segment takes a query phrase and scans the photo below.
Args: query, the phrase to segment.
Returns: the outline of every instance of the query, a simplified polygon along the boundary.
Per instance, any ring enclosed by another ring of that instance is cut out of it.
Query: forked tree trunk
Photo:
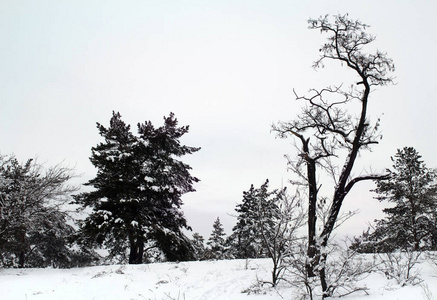
[[[324,250],[333,231],[344,199],[356,182],[367,180],[378,180],[386,176],[377,175],[359,176],[354,178],[350,177],[355,161],[360,150],[372,144],[377,144],[379,136],[377,132],[378,123],[372,128],[366,118],[368,99],[371,86],[380,86],[392,83],[393,79],[386,74],[395,70],[392,60],[383,53],[367,54],[361,52],[362,47],[372,42],[375,38],[365,32],[367,26],[359,21],[349,20],[347,16],[338,15],[333,23],[329,22],[327,16],[315,20],[309,19],[310,29],[319,29],[323,33],[332,34],[320,50],[322,56],[314,63],[314,67],[323,67],[323,60],[335,60],[345,65],[355,72],[361,80],[357,85],[363,85],[362,94],[352,86],[351,91],[343,91],[339,88],[328,88],[318,91],[311,97],[296,97],[306,100],[308,105],[303,111],[298,120],[283,124],[279,132],[284,136],[289,133],[299,138],[302,143],[302,151],[300,155],[306,160],[307,168],[307,182],[309,186],[308,247],[307,253],[308,257],[307,270],[308,276],[320,275],[324,298],[329,297],[331,292],[326,279],[326,264],[327,254]],[[336,156],[336,150],[347,150],[348,155],[339,175],[328,216],[318,240],[315,235],[317,194],[315,163],[319,158]],[[356,100],[361,100],[361,110],[358,122],[348,120],[349,116],[346,109],[340,107]],[[308,139],[303,138],[303,134],[311,133],[311,129],[316,132],[314,136],[319,139],[319,144],[311,145],[314,155],[311,160],[308,149]],[[323,97],[326,93],[344,97],[343,101],[334,100],[330,103]]]

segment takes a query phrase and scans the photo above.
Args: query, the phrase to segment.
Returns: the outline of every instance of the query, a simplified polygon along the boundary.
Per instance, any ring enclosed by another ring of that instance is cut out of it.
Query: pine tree
[[[204,237],[198,233],[197,232],[193,234],[192,239],[192,243],[194,250],[194,255],[196,260],[204,260],[206,255],[205,252]]]
[[[129,250],[129,263],[134,264],[142,263],[145,252],[145,244],[154,244],[164,252],[168,259],[178,259],[174,249],[189,249],[186,237],[181,233],[181,228],[189,228],[181,208],[182,203],[181,196],[186,193],[194,191],[193,183],[200,181],[189,173],[190,167],[179,160],[181,156],[194,153],[200,149],[181,145],[179,139],[189,130],[188,126],[178,127],[178,122],[172,113],[164,119],[164,126],[155,128],[150,121],[138,125],[138,137],[132,134],[129,126],[122,121],[119,113],[113,112],[109,128],[97,123],[100,135],[106,140],[92,148],[91,162],[98,170],[96,177],[86,184],[95,187],[93,192],[83,193],[75,198],[84,208],[91,207],[93,211],[82,225],[82,230],[88,240],[107,247],[110,251],[111,256],[125,255],[125,251]]]
[[[253,258],[258,257],[259,254],[257,249],[259,245],[259,235],[257,231],[256,220],[255,218],[257,205],[256,200],[257,189],[252,184],[249,190],[243,192],[243,200],[241,204],[237,204],[235,210],[237,213],[237,223],[233,228],[233,232],[229,239],[229,240],[232,245],[232,251],[235,258]]]
[[[225,234],[223,226],[220,221],[220,217],[217,217],[213,224],[213,230],[210,237],[209,238],[207,244],[209,247],[207,257],[210,259],[218,259],[216,260],[225,259],[226,257]]]
[[[253,184],[248,191],[243,192],[243,200],[241,204],[237,204],[235,211],[237,212],[237,224],[233,227],[233,232],[230,238],[235,258],[255,258],[266,257],[267,252],[264,246],[260,225],[261,218],[265,221],[263,226],[273,226],[273,212],[277,207],[273,199],[278,192],[277,190],[268,192],[269,181],[267,179],[264,184],[259,188],[254,188]]]
[[[401,150],[398,149],[396,155],[392,157],[393,165],[393,170],[388,170],[390,176],[389,180],[379,181],[375,191],[379,194],[377,198],[381,201],[388,201],[394,203],[395,207],[387,208],[383,210],[387,217],[378,221],[375,230],[367,239],[381,241],[379,247],[385,250],[390,250],[402,248],[411,248],[416,251],[422,248],[428,248],[435,244],[435,223],[434,221],[437,208],[437,194],[436,173],[431,169],[427,168],[418,152],[412,147],[406,147]]]
[[[254,258],[267,257],[271,258],[273,263],[272,276],[272,285],[275,286],[279,281],[283,273],[289,265],[290,261],[297,252],[297,242],[299,239],[297,232],[302,226],[304,222],[305,213],[301,206],[300,199],[298,194],[293,197],[288,197],[285,188],[269,191],[269,181],[267,180],[259,188],[255,188],[252,184],[249,190],[243,193],[243,199],[242,203],[237,205],[236,210],[237,214],[237,223],[230,238],[231,246],[231,250],[235,258]]]

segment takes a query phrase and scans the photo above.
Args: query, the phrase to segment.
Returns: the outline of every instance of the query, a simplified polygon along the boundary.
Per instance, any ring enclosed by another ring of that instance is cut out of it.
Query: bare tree
[[[328,87],[320,90],[311,89],[308,96],[300,96],[295,93],[297,99],[305,103],[301,114],[293,121],[280,123],[272,128],[282,138],[292,136],[296,138],[299,149],[298,160],[289,160],[291,168],[304,176],[308,191],[309,204],[308,209],[308,276],[315,276],[318,271],[325,297],[330,297],[326,281],[325,272],[326,253],[322,249],[327,246],[331,234],[335,226],[343,201],[356,183],[367,180],[377,180],[387,176],[379,174],[370,174],[354,177],[352,171],[359,153],[377,143],[381,136],[378,131],[379,121],[371,123],[368,117],[368,106],[370,93],[373,87],[391,84],[394,79],[388,75],[394,70],[393,62],[385,53],[378,51],[373,54],[363,52],[363,48],[374,41],[375,37],[366,32],[368,26],[359,21],[352,20],[346,15],[337,15],[332,22],[328,16],[309,20],[309,29],[317,29],[329,36],[326,43],[320,49],[321,56],[314,63],[315,68],[323,67],[324,62],[329,60],[338,62],[354,72],[356,76],[355,83],[346,88],[342,85]],[[319,169],[326,171],[334,178],[333,193],[328,216],[321,233],[317,236],[316,229],[317,215],[316,210],[320,186],[317,181],[317,173]],[[302,170],[306,165],[306,171]]]
[[[21,165],[16,158],[12,157],[0,157],[0,259],[4,262],[4,257],[13,257],[10,259],[18,266],[23,268],[26,264],[36,266],[46,266],[48,261],[58,265],[64,264],[71,252],[67,248],[67,237],[73,234],[73,228],[66,223],[68,215],[64,207],[67,202],[71,200],[70,195],[78,189],[74,186],[68,185],[68,181],[73,177],[72,169],[58,165],[45,169],[42,165],[31,159]]]
[[[291,261],[295,260],[300,253],[298,246],[298,241],[302,239],[298,235],[298,231],[302,226],[304,222],[305,211],[302,208],[300,198],[298,193],[292,197],[288,196],[285,189],[278,191],[274,198],[270,200],[274,208],[272,212],[265,214],[265,207],[258,205],[257,218],[257,226],[259,226],[260,232],[265,248],[267,249],[268,255],[272,260],[273,264],[272,275],[272,287],[276,286],[281,279],[284,272]]]

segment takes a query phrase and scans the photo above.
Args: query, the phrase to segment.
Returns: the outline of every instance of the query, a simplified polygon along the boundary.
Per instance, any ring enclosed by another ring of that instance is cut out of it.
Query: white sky
[[[291,140],[278,140],[270,130],[271,124],[280,120],[291,120],[299,111],[300,104],[294,101],[293,88],[302,93],[313,87],[350,82],[351,78],[337,68],[314,71],[311,66],[325,37],[318,32],[308,30],[306,20],[326,14],[346,13],[370,25],[370,32],[378,36],[375,46],[393,58],[397,69],[395,73],[397,85],[380,88],[372,94],[370,109],[373,116],[382,116],[383,141],[373,151],[362,156],[360,165],[380,170],[391,166],[390,157],[399,148],[412,145],[421,153],[428,166],[437,168],[435,129],[436,94],[435,73],[437,69],[435,21],[436,1],[325,1],[146,1],[0,1],[0,150],[2,154],[15,153],[20,161],[35,156],[49,165],[61,162],[75,167],[82,183],[92,178],[96,171],[88,159],[91,148],[101,141],[95,123],[108,124],[112,110],[119,111],[135,131],[136,123],[151,120],[158,127],[164,115],[174,112],[182,125],[190,125],[190,132],[183,140],[188,146],[201,146],[202,150],[184,160],[193,167],[192,174],[203,180],[196,186],[197,192],[184,196],[184,210],[191,226],[207,238],[212,229],[212,223],[219,215],[228,234],[236,220],[229,216],[252,183],[259,186],[269,177],[272,189],[286,183],[293,175],[286,172],[286,161],[282,155],[295,152]],[[343,231],[358,235],[366,226],[366,222],[381,217],[380,205],[368,191],[373,185],[364,183],[346,199],[345,209],[360,208],[361,213],[345,225]]]

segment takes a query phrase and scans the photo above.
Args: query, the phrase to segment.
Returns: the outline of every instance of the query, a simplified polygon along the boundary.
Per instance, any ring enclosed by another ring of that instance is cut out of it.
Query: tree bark
[[[320,263],[324,265],[323,266],[320,270],[320,277],[321,285],[323,293],[322,295],[322,299],[324,299],[331,296],[331,295],[329,292],[329,291],[326,278],[326,269],[324,266],[326,263],[327,258],[326,254],[323,254],[320,260]]]
[[[144,241],[142,238],[138,237],[139,238],[131,238],[130,241],[130,249],[129,260],[129,264],[142,264],[143,262],[144,248]]]
[[[367,81],[367,78],[363,78],[363,83],[365,87],[362,99],[361,114],[359,122],[356,128],[355,136],[349,154],[339,178],[339,182],[335,189],[331,208],[329,212],[328,219],[323,229],[320,237],[321,239],[321,248],[325,248],[327,245],[331,234],[334,228],[344,199],[355,183],[360,180],[353,180],[348,183],[355,161],[360,149],[363,145],[361,141],[366,125],[366,119],[368,98],[370,91],[370,87]],[[326,259],[325,254],[322,254],[322,258],[325,262],[320,263],[320,249],[318,246],[316,257],[318,261],[315,261],[315,265],[319,265],[320,278],[323,292],[323,297],[329,297],[325,275],[326,269],[325,265]]]
[[[25,232],[23,231],[19,233],[20,248],[18,255],[18,267],[20,268],[24,268],[25,260],[25,239]]]
[[[309,194],[308,217],[308,251],[307,249],[308,260],[306,268],[307,268],[308,277],[315,277],[316,275],[314,271],[315,264],[315,258],[317,250],[316,239],[316,224],[317,218],[316,214],[317,196],[316,173],[316,168],[314,159],[307,159],[307,173],[309,188]]]

